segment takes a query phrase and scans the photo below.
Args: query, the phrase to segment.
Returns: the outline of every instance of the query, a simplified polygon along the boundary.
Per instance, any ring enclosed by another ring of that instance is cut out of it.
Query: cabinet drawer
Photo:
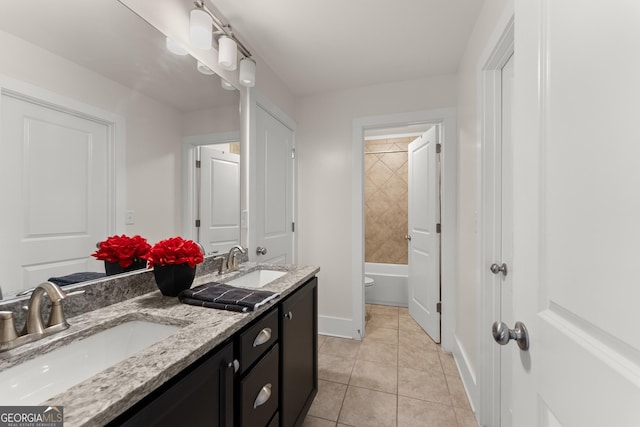
[[[252,427],[258,427],[267,426],[272,417],[278,408],[279,392],[279,371],[278,367],[279,357],[279,349],[277,343],[256,365],[246,376],[240,383],[240,405],[239,422],[241,426]]]
[[[239,374],[250,368],[250,366],[264,354],[266,350],[270,348],[272,344],[278,340],[278,310],[274,309],[247,330],[240,334],[239,347],[238,355],[239,353],[240,370]]]

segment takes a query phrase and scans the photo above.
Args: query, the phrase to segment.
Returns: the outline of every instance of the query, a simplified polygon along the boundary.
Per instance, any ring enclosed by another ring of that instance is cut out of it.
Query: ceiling
[[[258,54],[297,97],[316,93],[419,78],[427,76],[455,73],[484,0],[204,0],[207,4],[221,13],[231,25],[239,38]]]

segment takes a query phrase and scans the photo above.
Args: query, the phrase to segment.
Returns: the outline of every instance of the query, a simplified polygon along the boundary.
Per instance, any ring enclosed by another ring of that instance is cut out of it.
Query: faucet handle
[[[0,346],[14,340],[18,337],[16,331],[14,324],[13,313],[10,311],[0,311]]]
[[[51,307],[50,316],[46,327],[50,327],[59,325],[63,325],[66,329],[69,325],[65,317],[61,301],[57,301],[52,303]]]
[[[220,261],[220,266],[218,272],[218,274],[224,274],[228,272],[228,267],[226,257],[221,255],[222,256],[217,256],[214,258],[214,262],[216,261]]]

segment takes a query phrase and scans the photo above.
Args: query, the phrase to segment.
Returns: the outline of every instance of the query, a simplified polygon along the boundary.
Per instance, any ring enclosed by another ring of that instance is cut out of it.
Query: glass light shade
[[[239,80],[242,85],[246,87],[255,87],[256,69],[256,65],[255,61],[250,58],[243,58],[240,62]]]
[[[201,73],[205,75],[213,75],[216,73],[206,65],[203,63],[199,61],[197,61],[197,70]]]
[[[190,42],[196,47],[200,49],[206,50],[211,48],[213,36],[212,35],[213,22],[211,17],[204,11],[200,9],[193,9],[190,14]]]
[[[224,79],[221,78],[221,85],[223,89],[227,90],[232,91],[236,89],[234,86]]]
[[[237,46],[236,42],[232,39],[226,36],[221,36],[218,40],[219,47],[218,56],[218,62],[221,68],[225,70],[232,71],[237,68]]]
[[[188,54],[188,53],[182,46],[172,39],[168,37],[166,39],[166,46],[168,50],[172,53],[176,55],[184,56]]]

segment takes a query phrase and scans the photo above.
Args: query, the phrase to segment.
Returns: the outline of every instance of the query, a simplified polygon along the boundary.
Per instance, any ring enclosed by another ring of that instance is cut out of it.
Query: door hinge
[[[195,222],[195,227],[200,227],[201,225],[201,221],[198,219],[196,219]]]
[[[296,154],[295,148],[292,148],[291,153],[291,158],[294,159],[296,158],[295,154]]]
[[[441,225],[442,224],[438,223],[436,225],[436,233],[441,233]]]
[[[295,222],[292,222],[292,230],[290,231],[295,232]]]
[[[441,151],[442,147],[440,143],[437,143],[436,146],[436,153],[441,153]]]
[[[441,302],[437,302],[436,307],[436,309],[437,313],[441,313],[442,311],[441,312],[442,307],[442,303]]]
[[[195,167],[197,168],[201,168],[201,160],[196,160],[195,163]]]

